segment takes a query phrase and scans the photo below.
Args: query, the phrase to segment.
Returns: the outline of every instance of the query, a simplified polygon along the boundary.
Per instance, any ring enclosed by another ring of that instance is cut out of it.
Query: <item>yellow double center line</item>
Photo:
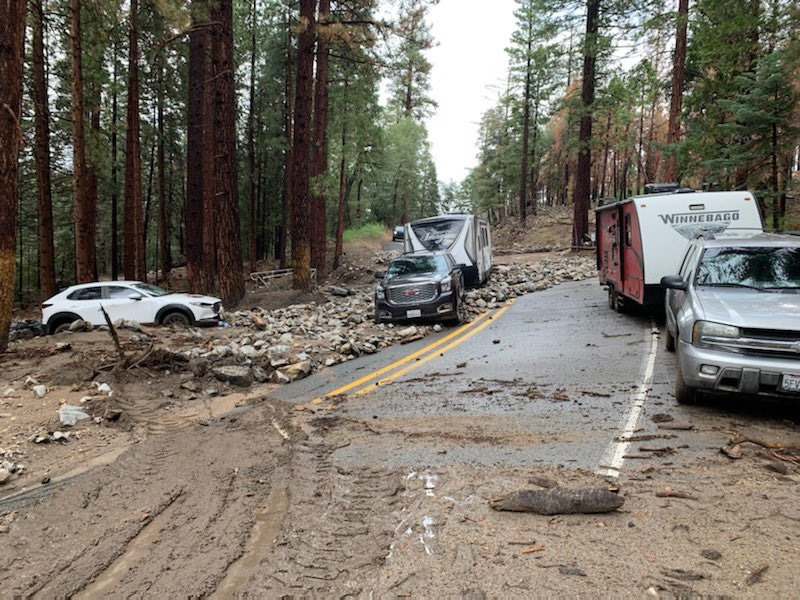
[[[513,303],[513,299],[502,308],[494,313],[487,312],[482,314],[473,321],[464,325],[437,341],[414,352],[409,355],[326,394],[313,400],[313,403],[318,404],[337,396],[351,392],[355,396],[368,393],[376,388],[404,375],[437,357],[442,355],[478,333],[507,311]],[[388,373],[392,373],[384,377],[380,377]]]

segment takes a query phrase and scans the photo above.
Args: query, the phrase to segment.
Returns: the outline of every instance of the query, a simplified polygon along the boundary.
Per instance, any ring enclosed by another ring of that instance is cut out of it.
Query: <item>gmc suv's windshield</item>
[[[697,272],[695,283],[699,285],[726,287],[749,287],[766,290],[795,289],[800,288],[800,247],[731,247],[727,248],[707,248],[703,254]]]
[[[436,273],[447,273],[449,270],[447,261],[443,255],[432,255],[430,256],[410,256],[397,259],[392,262],[389,267],[387,273],[387,278],[398,277],[396,276]]]

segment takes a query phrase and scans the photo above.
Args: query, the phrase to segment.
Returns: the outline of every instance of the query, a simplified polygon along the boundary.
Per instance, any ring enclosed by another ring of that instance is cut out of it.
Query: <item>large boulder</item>
[[[311,374],[312,370],[312,365],[310,360],[304,360],[302,361],[285,366],[278,369],[279,372],[291,381],[295,381],[304,378]]]
[[[242,366],[220,366],[212,369],[212,373],[218,380],[230,383],[232,385],[243,387],[249,387],[252,383],[253,378],[251,368]]]

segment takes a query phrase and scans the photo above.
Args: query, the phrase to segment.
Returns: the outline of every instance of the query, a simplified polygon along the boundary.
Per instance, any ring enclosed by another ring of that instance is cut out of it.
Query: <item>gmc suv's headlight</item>
[[[385,298],[385,288],[380,285],[376,285],[376,297],[379,298]]]
[[[452,289],[452,279],[448,277],[448,278],[443,279],[440,283],[440,292],[442,293],[446,293],[451,291]]]
[[[698,321],[694,323],[692,338],[692,344],[701,347],[712,347],[725,346],[725,341],[736,339],[741,336],[741,330],[737,327],[725,324],[707,321]]]

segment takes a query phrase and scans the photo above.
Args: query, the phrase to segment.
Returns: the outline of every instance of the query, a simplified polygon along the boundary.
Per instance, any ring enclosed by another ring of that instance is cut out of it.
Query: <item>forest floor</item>
[[[257,383],[243,389],[195,373],[171,353],[153,354],[153,345],[176,352],[199,343],[190,331],[146,327],[147,338],[135,331],[119,330],[123,346],[137,364],[124,370],[108,333],[100,330],[27,339],[0,358],[0,461],[25,467],[0,485],[0,598],[23,597],[332,597],[367,597],[376,589],[380,597],[457,597],[474,600],[490,597],[576,595],[691,597],[696,593],[749,595],[789,593],[785,583],[760,585],[782,561],[791,563],[800,551],[788,531],[800,518],[785,494],[798,483],[794,467],[765,480],[763,465],[751,457],[730,464],[714,450],[693,469],[635,470],[625,484],[637,511],[593,516],[542,517],[533,528],[526,516],[489,511],[486,500],[493,494],[532,477],[568,485],[607,485],[593,473],[559,467],[530,469],[452,470],[442,479],[391,468],[347,469],[331,460],[335,451],[375,439],[381,424],[338,416],[274,399],[275,383]],[[523,228],[513,225],[493,231],[498,263],[526,263],[557,255],[570,244],[571,216],[567,209],[548,209]],[[386,238],[347,247],[342,266],[323,285],[372,286],[375,255],[390,246],[388,231]],[[241,306],[276,309],[325,297],[285,291],[249,292]],[[781,540],[782,556],[744,558],[749,547],[740,527]],[[58,409],[65,405],[81,406],[91,417],[72,427],[61,426]],[[203,330],[205,345],[237,334],[233,327]],[[417,564],[418,548],[427,541],[436,551],[435,563]],[[794,424],[778,423],[763,435],[778,433],[796,444]],[[653,493],[671,484],[691,498],[662,498]],[[431,534],[447,527],[452,546]],[[737,557],[731,565],[719,566],[720,553]],[[707,502],[694,498],[717,489]]]

